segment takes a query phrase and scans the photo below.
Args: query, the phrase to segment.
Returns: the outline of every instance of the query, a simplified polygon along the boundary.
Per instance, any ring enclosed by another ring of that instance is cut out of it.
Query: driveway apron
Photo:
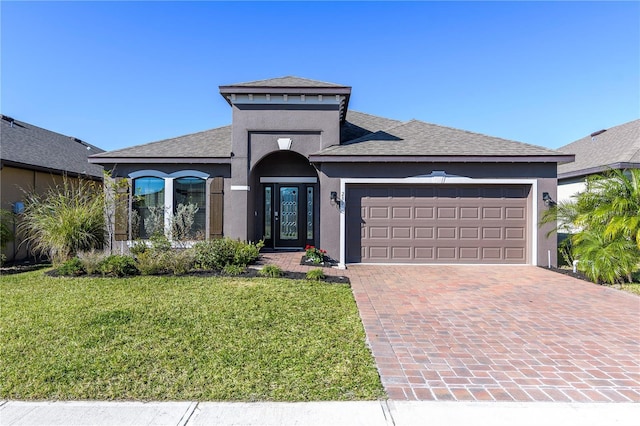
[[[590,283],[532,266],[384,266],[352,265],[349,270],[353,291],[383,384],[390,398],[402,400],[604,402],[640,402],[640,297]]]

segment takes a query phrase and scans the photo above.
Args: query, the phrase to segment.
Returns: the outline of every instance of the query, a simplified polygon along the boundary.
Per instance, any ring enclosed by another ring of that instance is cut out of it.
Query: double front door
[[[263,234],[266,246],[274,248],[304,248],[307,244],[313,245],[316,223],[316,184],[308,183],[270,183],[262,185],[263,197]]]

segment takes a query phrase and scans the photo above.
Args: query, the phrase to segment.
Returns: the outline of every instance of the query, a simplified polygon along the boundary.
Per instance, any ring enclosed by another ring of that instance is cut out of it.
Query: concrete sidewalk
[[[3,426],[26,425],[68,426],[155,425],[183,426],[210,425],[333,425],[402,426],[408,425],[451,426],[471,425],[476,426],[490,425],[494,426],[531,425],[594,426],[609,425],[636,426],[640,424],[640,404],[630,403],[576,403],[464,402],[405,401],[382,401],[342,402],[301,402],[297,403],[265,402],[248,403],[236,402],[112,402],[77,401],[71,402],[46,402],[0,401],[0,422]]]

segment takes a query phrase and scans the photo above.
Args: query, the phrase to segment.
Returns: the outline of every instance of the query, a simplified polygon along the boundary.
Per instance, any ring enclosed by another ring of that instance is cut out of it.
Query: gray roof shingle
[[[542,147],[452,128],[428,123],[417,120],[411,120],[360,137],[342,144],[330,147],[316,154],[330,156],[480,156],[559,156],[563,153]]]
[[[118,150],[111,151],[92,156],[93,159],[126,158],[230,158],[231,150],[231,126],[225,126],[182,136],[144,144]]]
[[[613,127],[601,133],[587,136],[562,147],[558,149],[564,153],[575,154],[575,162],[559,165],[558,170],[559,178],[568,177],[575,177],[604,171],[610,168],[629,167],[640,168],[640,119]]]
[[[2,115],[0,133],[0,158],[2,162],[22,167],[47,170],[58,173],[70,173],[76,175],[84,175],[103,178],[103,166],[88,163],[88,155],[105,152],[103,150],[93,145],[72,137],[64,135],[48,130]]]
[[[519,157],[538,156],[563,156],[560,152],[537,146],[432,124],[416,120],[404,122],[354,111],[348,111],[347,118],[341,129],[341,144],[330,147],[316,154],[323,156],[487,156],[515,156]],[[131,158],[149,159],[158,158],[168,160],[172,158],[230,158],[231,148],[231,125],[179,137],[154,142],[92,156],[93,161],[99,162],[104,159]]]
[[[249,82],[239,83],[223,86],[221,87],[253,87],[286,88],[343,88],[348,86],[338,84],[319,81],[308,79],[292,76],[283,77],[261,80]]]

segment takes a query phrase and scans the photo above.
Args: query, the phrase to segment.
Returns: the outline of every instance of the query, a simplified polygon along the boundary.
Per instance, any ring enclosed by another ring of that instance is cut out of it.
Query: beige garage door
[[[349,185],[347,189],[346,246],[347,262],[380,263],[507,263],[520,264],[527,263],[528,249],[527,241],[528,215],[527,199],[530,189],[529,185],[491,185],[485,186],[419,185],[393,186]]]

